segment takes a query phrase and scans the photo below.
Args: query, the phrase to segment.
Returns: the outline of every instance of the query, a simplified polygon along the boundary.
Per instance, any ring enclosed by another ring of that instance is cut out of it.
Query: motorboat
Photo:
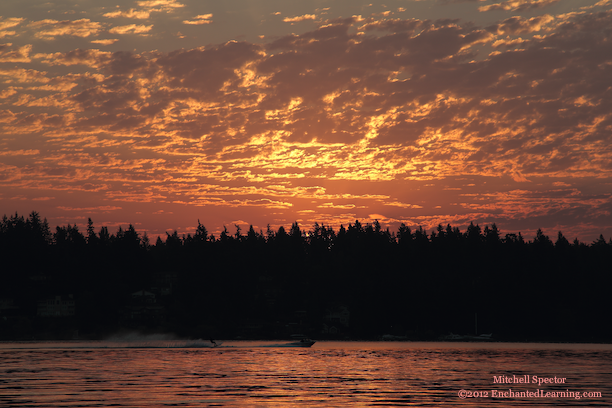
[[[317,342],[310,339],[303,335],[299,334],[291,335],[291,336],[294,341],[290,342],[291,343],[273,344],[266,347],[298,347],[307,348],[311,346]]]
[[[312,339],[302,338],[301,340],[285,344],[283,347],[311,347],[317,341],[310,340]]]
[[[262,346],[261,347],[284,347],[303,348],[307,348],[312,346],[315,342],[315,341],[308,339],[301,339],[303,340],[287,343],[273,344]]]

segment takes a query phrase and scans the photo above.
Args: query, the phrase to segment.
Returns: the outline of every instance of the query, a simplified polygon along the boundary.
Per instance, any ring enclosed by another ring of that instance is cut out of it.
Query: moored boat
[[[439,339],[445,341],[489,341],[493,340],[492,337],[492,333],[487,334],[475,335],[458,335],[451,332],[449,335],[443,336]]]

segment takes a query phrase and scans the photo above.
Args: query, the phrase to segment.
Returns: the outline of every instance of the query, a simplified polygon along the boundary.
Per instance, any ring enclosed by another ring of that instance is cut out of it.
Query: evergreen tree
[[[92,219],[88,218],[87,228],[86,233],[87,231],[87,243],[90,245],[94,245],[98,242],[98,237],[96,236],[94,228]]]
[[[200,243],[208,241],[208,232],[206,228],[201,224],[199,218],[198,221],[198,226],[194,235],[194,239],[198,242]]]
[[[534,245],[539,246],[543,248],[552,248],[553,244],[549,237],[545,235],[541,229],[538,229],[536,235],[536,236],[533,241]]]
[[[570,243],[569,242],[564,236],[561,231],[559,231],[557,240],[555,244],[555,247],[559,249],[564,250],[570,247]]]

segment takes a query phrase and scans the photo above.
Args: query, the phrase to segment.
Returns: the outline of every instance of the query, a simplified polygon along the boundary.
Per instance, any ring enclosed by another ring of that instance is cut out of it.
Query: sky
[[[88,218],[112,231],[129,224],[153,237],[177,230],[179,234],[192,233],[200,221],[212,233],[252,225],[258,231],[297,223],[307,230],[316,223],[334,226],[377,221],[394,232],[401,223],[430,230],[449,223],[464,230],[471,221],[482,226],[496,223],[502,234],[519,232],[531,240],[539,227],[555,241],[558,231],[589,244],[602,233],[607,240],[612,234],[612,0],[223,0],[63,1],[3,0],[0,9],[0,215],[39,213],[52,225],[77,224],[83,232]]]

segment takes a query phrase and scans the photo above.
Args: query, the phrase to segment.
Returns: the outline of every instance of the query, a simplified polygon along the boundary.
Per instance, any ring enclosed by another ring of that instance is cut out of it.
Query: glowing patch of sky
[[[39,211],[53,223],[84,222],[89,215],[99,224],[133,223],[154,235],[172,227],[186,232],[200,219],[212,232],[236,220],[258,226],[322,222],[338,225],[359,218],[367,221],[376,218],[394,228],[401,222],[430,228],[440,223],[498,222],[502,230],[532,232],[541,227],[553,237],[558,229],[589,239],[600,233],[612,233],[610,121],[612,54],[610,43],[612,4],[606,1],[503,0],[283,1],[195,1],[165,0],[50,2],[3,1],[0,24],[0,213]]]

